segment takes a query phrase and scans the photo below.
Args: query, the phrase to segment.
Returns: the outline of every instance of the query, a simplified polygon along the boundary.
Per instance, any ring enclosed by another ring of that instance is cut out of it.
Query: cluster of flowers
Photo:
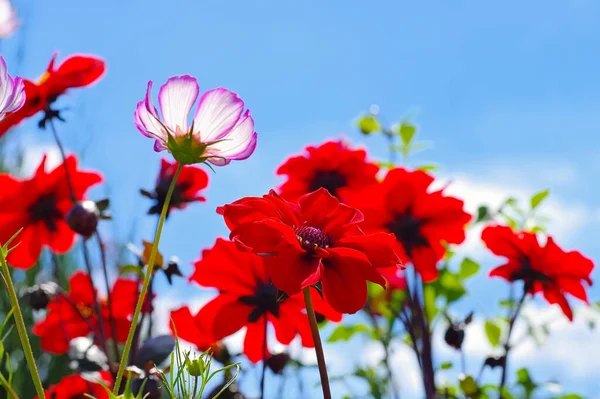
[[[385,171],[367,159],[367,153],[342,141],[330,141],[305,148],[307,153],[289,158],[276,172],[288,178],[284,184],[261,197],[246,197],[217,209],[231,232],[228,239],[218,238],[213,246],[203,251],[189,280],[203,287],[215,287],[220,293],[195,315],[186,307],[173,311],[171,317],[179,337],[196,345],[202,351],[211,348],[217,358],[223,351],[223,339],[246,327],[243,352],[252,363],[267,360],[266,328],[271,324],[278,342],[286,346],[298,335],[304,347],[314,347],[303,291],[307,288],[318,317],[339,323],[344,315],[358,312],[366,305],[368,281],[391,290],[405,290],[403,269],[410,264],[425,283],[438,279],[438,262],[445,256],[447,244],[461,244],[465,239],[465,228],[472,219],[461,200],[431,188],[435,178],[424,171],[396,167]],[[208,175],[194,163],[209,163],[218,167],[251,156],[258,142],[252,117],[239,96],[224,88],[209,90],[200,97],[191,125],[187,120],[200,93],[196,79],[187,75],[170,78],[158,91],[160,115],[151,98],[152,81],[148,85],[145,98],[137,104],[134,114],[135,125],[142,134],[154,140],[155,151],[168,151],[177,162],[163,159],[154,190],[141,193],[154,201],[148,213],[158,215],[166,201],[172,181],[177,178],[168,211],[181,210],[191,203],[205,201],[202,191],[208,186]],[[72,249],[79,234],[84,240],[95,234],[103,207],[86,199],[87,189],[102,182],[101,174],[79,169],[75,156],[67,156],[61,166],[47,172],[44,158],[31,179],[19,179],[8,174],[0,174],[0,243],[7,241],[21,227],[20,244],[8,256],[9,265],[23,270],[34,266],[45,247],[53,254],[64,254]],[[69,278],[69,290],[55,290],[36,306],[46,310],[45,316],[34,325],[32,333],[40,337],[42,349],[53,354],[67,354],[72,339],[91,335],[124,344],[132,325],[131,317],[140,293],[140,280],[117,278],[105,299],[100,298],[89,274],[79,270]],[[492,252],[507,259],[489,274],[511,281],[523,280],[526,295],[542,294],[550,304],[558,304],[570,320],[573,315],[565,294],[587,301],[584,283],[589,284],[593,263],[578,252],[562,250],[550,236],[541,244],[535,233],[519,231],[500,225],[490,225],[484,229],[481,238]],[[51,105],[70,88],[88,86],[104,75],[104,61],[92,56],[71,56],[55,68],[55,56],[38,83],[9,76],[4,59],[0,61],[0,134],[39,112],[45,112],[41,126],[61,116]],[[84,393],[107,397],[98,384],[84,375],[68,376],[47,392],[70,399]],[[169,278],[181,272],[160,260],[150,267],[162,268]],[[105,384],[112,384],[113,376],[104,369],[101,376]],[[147,264],[148,256],[141,256],[140,264]]]

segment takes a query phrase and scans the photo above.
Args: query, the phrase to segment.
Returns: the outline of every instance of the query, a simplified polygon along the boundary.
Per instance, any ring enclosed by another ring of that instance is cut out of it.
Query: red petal
[[[264,355],[265,333],[264,316],[252,323],[248,323],[246,333],[244,340],[244,353],[252,363],[257,363],[263,359]],[[269,356],[268,347],[265,355]]]
[[[490,250],[496,255],[519,260],[522,255],[530,255],[534,251],[540,248],[535,235],[530,233],[522,233],[519,235],[515,233],[507,226],[487,226],[482,232],[482,239]]]
[[[565,315],[571,322],[573,319],[573,314],[569,304],[564,296],[553,283],[549,285],[545,285],[543,291],[545,299],[551,304],[558,304]]]
[[[247,248],[258,254],[276,254],[281,250],[292,245],[300,247],[293,228],[274,219],[265,219],[260,221],[245,223],[232,230],[230,237],[233,240],[243,244],[244,249]]]
[[[398,256],[394,251],[394,245],[396,240],[394,234],[377,233],[368,235],[359,235],[346,237],[338,241],[336,245],[355,249],[365,254],[373,266],[377,268],[394,267],[403,266]]]
[[[290,247],[281,251],[275,256],[267,256],[263,258],[264,263],[268,274],[277,288],[289,295],[292,295],[298,292],[304,287],[311,285],[319,281],[321,276],[318,267],[321,261],[317,258],[309,258],[303,250],[294,247]]]
[[[81,55],[74,55],[64,60],[62,64],[53,72],[50,73],[47,83],[50,96],[55,96],[64,93],[67,89],[71,88],[88,86],[101,78],[105,71],[105,64],[103,60],[97,57]]]
[[[204,324],[197,324],[188,307],[183,307],[170,313],[171,322],[169,324],[171,331],[173,335],[177,334],[177,337],[193,344],[196,345],[197,349],[201,351],[207,350],[213,342],[212,342],[206,331],[202,330],[201,328]],[[176,331],[172,328],[174,323]]]
[[[418,247],[412,250],[411,257],[416,270],[421,276],[424,282],[429,282],[433,281],[437,278],[439,273],[437,267],[437,262],[440,257],[432,248],[428,247]]]
[[[503,265],[497,267],[491,270],[489,274],[490,277],[499,277],[503,278],[508,281],[514,281],[512,277],[516,271],[517,271],[522,267],[520,262],[514,260],[510,260],[509,262]]]
[[[221,294],[206,304],[197,314],[196,319],[204,323],[207,327],[211,340],[216,341],[231,335],[239,330],[248,322],[248,318],[252,310],[252,307],[244,304],[239,301],[237,296]]]

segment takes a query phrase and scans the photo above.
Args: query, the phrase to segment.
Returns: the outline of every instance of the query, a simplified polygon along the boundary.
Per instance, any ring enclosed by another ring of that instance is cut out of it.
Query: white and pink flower
[[[208,162],[217,166],[227,165],[231,160],[245,160],[256,150],[257,134],[254,130],[254,122],[248,109],[244,113],[244,101],[235,93],[223,87],[206,91],[200,98],[193,119],[190,124],[190,114],[199,94],[199,87],[195,78],[188,75],[171,77],[159,90],[158,100],[162,118],[154,106],[151,99],[152,81],[148,82],[146,98],[138,103],[134,115],[136,127],[144,136],[155,139],[154,151],[168,150],[176,160],[185,164]]]
[[[18,77],[12,77],[9,75],[6,63],[2,56],[0,56],[0,120],[3,120],[6,114],[10,112],[13,112],[21,108],[25,102],[25,96],[23,80]]]

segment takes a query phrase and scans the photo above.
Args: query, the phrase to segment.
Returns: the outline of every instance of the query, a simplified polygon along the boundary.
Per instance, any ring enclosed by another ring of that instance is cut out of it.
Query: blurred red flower
[[[262,258],[251,253],[240,251],[234,243],[223,239],[218,239],[213,247],[202,252],[202,259],[195,262],[195,271],[190,280],[207,287],[216,287],[219,291],[219,295],[204,306],[196,316],[192,316],[187,306],[171,313],[179,336],[183,339],[195,344],[200,350],[205,350],[215,342],[235,333],[243,327],[247,328],[244,343],[244,353],[254,363],[262,360],[265,341],[265,326],[267,321],[273,326],[277,340],[286,346],[299,334],[304,346],[310,347],[314,346],[302,295],[295,295],[278,301],[278,290],[269,280]],[[315,293],[313,299],[316,310],[330,320],[337,321],[341,320],[341,315],[333,310]]]
[[[32,178],[25,180],[19,180],[7,174],[0,174],[0,186],[2,190],[0,194],[0,242],[5,242],[19,230],[23,227],[23,232],[14,240],[21,243],[7,256],[8,263],[17,268],[26,269],[34,265],[40,255],[43,246],[49,247],[54,253],[63,254],[70,250],[75,242],[77,236],[69,227],[64,218],[67,213],[72,207],[71,193],[66,179],[65,166],[61,164],[49,173],[45,171],[46,156],[44,157]],[[75,156],[69,156],[66,160],[66,164],[73,187],[76,200],[82,200],[88,188],[102,181],[102,176],[95,172],[88,172],[77,169],[77,160]]]
[[[573,319],[572,311],[564,295],[568,293],[588,304],[587,296],[582,280],[592,286],[590,275],[594,266],[593,262],[577,251],[564,252],[554,241],[552,237],[548,237],[545,246],[541,247],[535,234],[527,232],[517,233],[505,226],[487,226],[482,233],[482,239],[490,250],[496,255],[506,257],[508,262],[491,270],[490,275],[500,277],[512,282],[520,279],[524,282],[526,292],[532,295],[542,292],[546,300],[551,304],[558,304],[569,320]]]
[[[37,83],[24,79],[26,101],[23,107],[16,111],[8,114],[4,120],[0,121],[0,137],[9,129],[18,124],[25,119],[32,116],[45,109],[61,95],[71,88],[83,87],[88,86],[100,79],[105,71],[105,64],[103,60],[94,56],[82,55],[73,55],[64,60],[59,66],[55,68],[55,62],[58,54],[54,54],[45,72]]]
[[[316,191],[302,196],[298,203],[287,202],[272,191],[261,198],[247,197],[218,209],[218,213],[222,214],[231,232],[230,237],[243,249],[265,256],[264,260],[268,274],[275,286],[289,295],[296,294],[302,289],[321,281],[324,297],[334,309],[343,313],[355,313],[365,304],[367,293],[366,280],[385,286],[385,280],[376,269],[386,267],[399,266],[400,262],[393,250],[394,235],[381,233],[366,236],[358,226],[363,218],[359,211],[343,204],[322,187]]]
[[[442,190],[430,192],[429,187],[435,178],[422,171],[410,171],[400,168],[396,168],[389,171],[382,182],[352,195],[348,203],[363,211],[365,222],[361,225],[367,233],[390,232],[396,236],[395,250],[403,262],[412,262],[416,270],[425,282],[433,281],[438,277],[437,263],[443,256],[445,252],[442,242],[454,244],[462,243],[465,238],[465,226],[472,217],[463,210],[463,201],[453,197],[445,196]]]
[[[46,317],[34,325],[32,333],[39,336],[42,349],[52,354],[62,354],[68,352],[70,340],[77,337],[86,336],[91,333],[97,334],[98,323],[94,308],[94,291],[88,274],[82,271],[77,271],[69,279],[70,290],[64,295],[58,295],[48,304]],[[134,310],[138,294],[138,283],[132,280],[124,279],[118,279],[111,290],[112,308],[112,315],[115,320],[117,339],[121,343],[126,341],[131,323],[129,319]],[[112,338],[110,324],[109,309],[105,300],[101,298],[100,302],[104,331],[107,338]]]
[[[206,197],[199,195],[200,190],[207,188],[209,179],[207,173],[199,167],[193,166],[184,166],[179,175],[171,200],[167,216],[173,208],[181,209],[185,209],[190,202],[206,202]],[[161,161],[161,168],[158,176],[156,180],[156,184],[153,192],[149,192],[145,190],[141,190],[142,195],[154,200],[155,204],[149,209],[148,214],[160,214],[165,201],[168,190],[177,168],[178,162],[169,163],[164,157]]]
[[[99,382],[102,382],[108,389],[112,388],[113,380],[112,376],[109,372],[103,371],[98,372],[94,372],[78,374],[63,377],[59,383],[51,386],[45,392],[46,398],[51,399],[81,399],[87,397],[83,394],[88,394],[92,396],[96,399],[109,399],[109,394]]]
[[[377,165],[366,160],[366,151],[362,149],[352,150],[345,141],[328,141],[318,147],[312,146],[306,147],[306,155],[295,156],[288,159],[277,169],[277,174],[288,176],[288,180],[279,188],[281,196],[289,201],[296,201],[303,195],[317,190],[322,187],[327,189],[332,195],[344,200],[346,193],[351,190],[355,190],[377,182],[376,177],[379,169]]]

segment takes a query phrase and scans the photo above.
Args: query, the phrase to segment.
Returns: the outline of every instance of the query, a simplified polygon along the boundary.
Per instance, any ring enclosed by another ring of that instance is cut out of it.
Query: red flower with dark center
[[[9,129],[18,124],[25,119],[32,116],[41,111],[46,110],[61,95],[71,88],[83,87],[88,86],[100,79],[105,71],[105,64],[103,60],[93,56],[81,55],[73,55],[64,60],[58,67],[54,66],[57,56],[55,53],[49,64],[46,71],[37,83],[24,79],[26,101],[23,107],[16,111],[8,114],[4,120],[0,121],[0,137]]]
[[[306,147],[306,155],[291,157],[277,170],[277,174],[288,176],[288,180],[279,188],[281,196],[289,201],[296,201],[303,195],[317,190],[322,187],[327,189],[329,193],[343,200],[348,191],[359,189],[377,182],[376,177],[379,169],[377,165],[366,160],[366,152],[361,149],[353,150],[343,141],[329,141],[317,147],[311,146]]]
[[[33,177],[26,180],[19,180],[7,174],[0,174],[0,186],[2,190],[0,194],[0,242],[5,242],[19,230],[24,228],[15,241],[20,243],[8,256],[8,263],[17,268],[26,269],[34,265],[40,254],[43,246],[47,246],[55,253],[62,254],[68,252],[76,241],[76,234],[69,227],[64,218],[72,207],[71,195],[66,176],[64,165],[59,165],[49,173],[45,171],[45,165],[46,157],[44,157]],[[82,200],[87,190],[92,186],[102,181],[102,177],[99,173],[77,170],[77,159],[73,156],[69,156],[66,161],[76,200]]]
[[[321,281],[325,298],[334,309],[343,313],[354,313],[361,309],[366,300],[367,293],[366,280],[385,286],[385,280],[376,269],[386,267],[397,267],[401,264],[393,249],[394,235],[381,233],[366,235],[358,227],[363,218],[360,212],[341,203],[323,187],[316,191],[302,196],[297,204],[285,201],[273,191],[261,198],[247,197],[218,209],[218,213],[222,214],[231,232],[230,237],[242,248],[258,254],[267,255],[264,259],[267,271],[275,286],[289,295],[296,294],[302,289]]]
[[[213,248],[203,251],[201,260],[195,263],[195,271],[190,280],[207,287],[216,287],[219,291],[219,295],[204,306],[196,316],[192,316],[188,308],[183,308],[171,313],[179,337],[197,345],[200,350],[204,350],[215,342],[235,333],[243,327],[247,327],[244,343],[244,353],[254,363],[263,359],[266,320],[273,325],[277,341],[285,345],[289,344],[296,335],[300,335],[303,345],[309,347],[314,346],[302,295],[297,295],[284,299],[279,298],[278,291],[268,278],[262,258],[251,253],[240,251],[234,243],[218,238]],[[317,294],[313,294],[316,310],[334,322],[341,320],[341,315],[327,306]]]
[[[482,239],[490,250],[496,255],[506,257],[508,262],[492,270],[489,275],[500,277],[512,282],[520,279],[524,282],[526,292],[532,295],[542,292],[546,300],[551,304],[558,304],[569,320],[573,319],[572,311],[566,299],[566,294],[570,294],[588,304],[587,296],[582,280],[591,286],[592,282],[590,276],[594,266],[593,262],[577,251],[564,252],[554,241],[552,237],[548,237],[545,246],[541,247],[535,234],[527,232],[516,233],[506,226],[487,226],[482,233]]]
[[[44,392],[47,399],[84,399],[88,397],[84,394],[88,394],[97,399],[109,399],[109,395],[103,385],[108,389],[112,388],[113,380],[112,376],[109,372],[103,371],[98,372],[77,374],[63,377],[58,384],[53,385]]]
[[[206,197],[199,195],[200,190],[207,188],[209,179],[207,173],[199,167],[189,165],[183,167],[179,175],[170,203],[167,218],[172,208],[185,209],[190,202],[206,202]],[[172,163],[163,158],[161,161],[161,169],[156,181],[154,192],[149,192],[145,190],[141,190],[142,195],[154,200],[155,204],[149,209],[148,214],[160,214],[166,198],[168,190],[177,168],[178,163],[176,161]]]
[[[435,178],[422,171],[409,171],[401,168],[397,168],[389,171],[384,180],[380,183],[355,194],[347,202],[363,212],[365,220],[362,226],[366,232],[392,232],[397,239],[396,252],[403,262],[412,262],[417,271],[425,282],[433,281],[438,277],[437,263],[443,256],[445,252],[442,242],[453,244],[463,243],[465,236],[465,226],[472,217],[463,210],[463,201],[443,194],[442,190],[430,192],[429,187]]]
[[[50,353],[59,354],[67,353],[69,346],[69,341],[74,338],[98,333],[98,322],[94,307],[94,299],[95,293],[88,275],[81,271],[77,271],[69,278],[70,291],[63,295],[58,295],[48,304],[46,317],[34,325],[33,334],[39,336],[42,349]],[[133,313],[137,299],[138,282],[132,280],[124,279],[117,279],[111,292],[112,306],[112,315],[115,321],[117,341],[121,343],[125,342],[131,325],[129,318]],[[101,309],[104,331],[107,338],[112,338],[108,306],[105,300],[99,300]]]

